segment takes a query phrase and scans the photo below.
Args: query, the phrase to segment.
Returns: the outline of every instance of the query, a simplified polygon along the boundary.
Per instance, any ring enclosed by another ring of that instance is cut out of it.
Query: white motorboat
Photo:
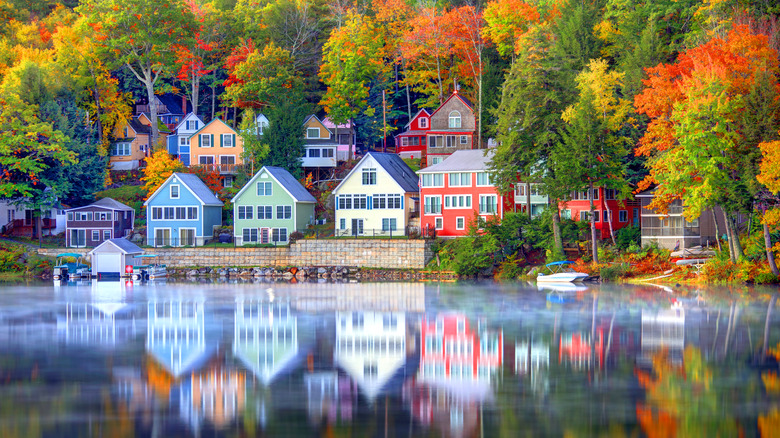
[[[539,273],[536,279],[538,283],[542,282],[547,283],[560,283],[581,282],[590,276],[587,274],[578,272],[571,270],[571,265],[575,263],[568,261],[560,261],[547,264],[546,267],[550,273],[549,274]]]

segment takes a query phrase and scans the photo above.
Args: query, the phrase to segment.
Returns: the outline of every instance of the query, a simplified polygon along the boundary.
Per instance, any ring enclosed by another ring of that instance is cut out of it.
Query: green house
[[[253,177],[232,199],[234,214],[234,237],[237,244],[242,245],[264,243],[287,243],[291,233],[297,230],[303,230],[314,221],[316,200],[288,171],[280,167],[264,166]]]

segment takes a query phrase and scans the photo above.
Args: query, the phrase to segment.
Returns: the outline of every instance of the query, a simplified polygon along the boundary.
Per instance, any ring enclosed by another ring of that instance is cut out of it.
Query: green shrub
[[[633,245],[638,247],[641,243],[641,232],[639,228],[632,225],[620,229],[615,232],[615,241],[617,248],[621,250],[625,250]]]
[[[601,268],[600,273],[599,273],[601,280],[609,281],[613,281],[617,279],[625,277],[630,270],[630,265],[627,263],[617,263]]]
[[[776,284],[780,281],[777,276],[776,276],[770,272],[765,272],[761,273],[755,274],[754,281],[755,284]]]

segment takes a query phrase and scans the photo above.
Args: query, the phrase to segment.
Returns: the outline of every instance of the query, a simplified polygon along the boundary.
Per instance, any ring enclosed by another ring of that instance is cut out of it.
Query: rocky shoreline
[[[291,267],[287,268],[259,267],[248,268],[238,267],[225,267],[213,268],[209,267],[189,268],[168,268],[168,278],[240,278],[244,279],[257,278],[306,281],[317,280],[326,280],[397,281],[444,280],[456,280],[457,276],[454,272],[444,271],[401,270],[389,269],[377,269],[335,266],[328,267]]]

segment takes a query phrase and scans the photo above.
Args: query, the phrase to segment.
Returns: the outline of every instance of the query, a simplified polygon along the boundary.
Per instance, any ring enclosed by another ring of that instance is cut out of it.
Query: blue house
[[[173,156],[178,158],[186,166],[190,166],[190,146],[189,137],[196,132],[205,126],[204,122],[193,113],[189,113],[174,128],[172,134],[168,135],[167,140],[167,144],[168,152]]]
[[[195,174],[173,173],[144,203],[147,210],[147,244],[151,246],[201,246],[213,238],[214,229],[222,225],[222,208],[223,204],[214,194]]]

